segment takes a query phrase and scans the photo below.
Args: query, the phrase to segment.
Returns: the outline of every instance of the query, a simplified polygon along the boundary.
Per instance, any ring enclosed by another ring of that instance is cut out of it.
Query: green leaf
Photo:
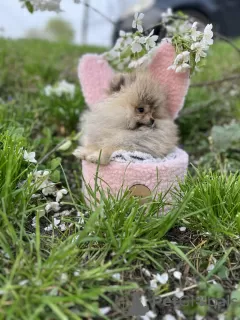
[[[214,284],[213,284],[209,286],[207,293],[209,297],[216,298],[222,298],[224,294],[224,290],[222,286],[218,283]]]
[[[217,274],[221,279],[227,279],[229,275],[229,269],[225,266],[223,264],[222,268],[221,266]]]
[[[232,292],[231,295],[231,301],[240,302],[240,290],[236,290]]]
[[[54,170],[50,176],[50,178],[54,183],[58,183],[60,180],[60,171],[59,170],[55,170],[55,172]]]
[[[33,13],[34,12],[34,8],[32,4],[28,1],[25,2],[26,7],[30,13]]]
[[[50,164],[51,168],[51,170],[55,170],[61,163],[61,158],[59,157],[52,159]]]
[[[60,151],[65,151],[69,149],[71,147],[72,143],[70,140],[67,140],[66,142],[61,145],[58,149]]]

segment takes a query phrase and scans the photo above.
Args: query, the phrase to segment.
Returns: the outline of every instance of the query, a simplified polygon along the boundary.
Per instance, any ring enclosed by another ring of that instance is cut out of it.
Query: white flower
[[[209,272],[213,270],[215,266],[214,264],[210,264],[207,268],[208,273]]]
[[[67,228],[65,223],[61,223],[63,224],[60,224],[60,229],[61,231],[65,231]]]
[[[151,289],[156,289],[158,287],[157,282],[157,281],[158,280],[154,279],[150,281],[150,285]]]
[[[99,310],[102,315],[105,315],[111,311],[111,308],[109,307],[102,307],[104,308],[100,308]]]
[[[52,224],[49,224],[48,226],[43,229],[46,231],[52,231],[53,227]]]
[[[164,316],[162,320],[176,320],[176,319],[173,315],[169,314],[168,314]]]
[[[60,206],[58,202],[51,202],[47,204],[45,208],[46,212],[48,212],[52,210],[55,212],[56,212],[60,210]]]
[[[56,96],[60,97],[64,95],[68,95],[72,100],[75,94],[75,85],[67,82],[66,80],[63,80],[59,82],[54,86],[47,85],[44,89],[44,92],[46,96],[56,95]]]
[[[32,5],[34,9],[34,11],[53,11],[58,12],[62,11],[60,6],[61,0],[29,0],[29,1]]]
[[[144,307],[148,306],[147,305],[147,300],[145,296],[143,294],[140,299],[141,303],[143,306]]]
[[[83,213],[78,211],[77,212],[77,217],[79,217],[78,223],[80,224],[84,224],[85,220],[83,219],[85,218]]]
[[[60,189],[62,190],[58,190],[56,194],[56,202],[59,202],[63,197],[63,195],[65,195],[69,192],[65,189]]]
[[[130,32],[126,32],[122,30],[120,30],[119,34],[121,38],[119,38],[123,40],[121,42],[124,48],[125,46],[126,48],[126,46],[131,44],[132,42],[132,33]]]
[[[149,60],[149,55],[147,54],[143,56],[137,60],[134,60],[129,63],[128,68],[137,68],[137,67],[142,65]]]
[[[63,283],[67,282],[68,279],[68,275],[66,273],[62,273],[60,279],[61,283]]]
[[[172,9],[170,8],[169,7],[165,13],[164,11],[161,15],[163,24],[164,23],[167,23],[169,19],[173,14]]]
[[[48,85],[44,88],[44,92],[46,96],[51,96],[53,93],[53,89],[52,91],[53,87],[49,85]]]
[[[182,273],[178,271],[174,271],[173,274],[173,275],[176,279],[180,280],[182,276]]]
[[[45,181],[43,181],[45,182],[41,184],[42,190],[42,192],[45,196],[50,195],[56,194],[55,193],[56,189],[55,184],[47,180]]]
[[[123,70],[126,66],[127,67],[128,64],[131,59],[129,56],[121,60],[120,61],[117,65],[117,69],[119,70]]]
[[[60,220],[55,218],[53,220],[53,225],[56,226],[60,223]]]
[[[155,279],[161,284],[166,284],[168,280],[168,274],[166,273],[161,274],[163,275],[157,274],[155,277]]]
[[[29,152],[29,153],[25,150],[24,149],[24,154],[23,156],[25,161],[27,161],[31,163],[37,163],[37,160],[35,159],[36,153],[34,152]]]
[[[113,277],[114,279],[119,281],[120,279],[121,281],[121,277],[120,273],[116,273],[112,275],[112,279]]]
[[[141,319],[146,320],[154,319],[156,316],[156,315],[153,311],[149,310],[144,316],[140,316]]]
[[[32,220],[32,224],[30,224],[34,227],[36,227],[36,218],[35,216]]]
[[[135,13],[133,22],[132,23],[132,28],[137,29],[138,29],[139,32],[143,32],[142,21],[142,20],[144,16],[144,14],[142,13],[138,14],[140,13]]]
[[[145,42],[145,46],[147,50],[156,46],[156,42],[158,38],[158,36],[157,35],[153,35],[154,30],[152,30],[150,34],[146,37]]]
[[[190,68],[190,65],[188,64],[190,56],[190,52],[186,51],[182,52],[183,53],[178,54],[174,61],[173,65],[172,65],[167,69],[169,70],[171,69],[176,71],[177,73],[182,72],[184,72]]]
[[[186,227],[182,226],[184,227],[180,227],[179,229],[181,232],[185,232],[186,231]]]
[[[198,22],[194,22],[191,28],[191,36],[194,41],[197,41],[198,36],[202,33],[199,31],[197,31],[197,26]]]
[[[33,174],[35,178],[36,179],[40,179],[40,178],[48,176],[48,175],[51,173],[47,170],[42,171],[44,170],[38,170],[40,171],[34,171]]]
[[[74,271],[73,275],[75,276],[79,276],[80,274],[80,272],[78,271]]]
[[[29,281],[30,280],[23,280],[19,282],[20,287],[21,286],[25,286]]]
[[[182,298],[184,296],[184,292],[179,288],[176,288],[175,292],[175,296],[178,298]]]
[[[122,38],[118,38],[112,50],[116,52],[116,51],[120,49],[123,43],[124,39]]]
[[[196,42],[191,45],[191,50],[193,50],[196,54],[195,61],[196,63],[200,61],[201,57],[206,57],[207,55],[205,51],[206,49],[207,51],[207,49],[204,43],[202,42]]]
[[[133,53],[138,53],[142,51],[142,43],[143,45],[146,41],[145,37],[142,37],[136,36],[133,40],[131,49]]]
[[[145,268],[141,268],[143,269],[141,270],[144,275],[148,277],[152,276],[151,275],[150,271]]]
[[[213,28],[212,24],[208,24],[205,28],[204,31],[203,38],[202,40],[205,45],[208,46],[213,44],[213,39],[212,39],[213,37],[212,26]]]
[[[180,310],[176,309],[175,311],[178,317],[178,318],[183,319],[187,318],[185,316]]]

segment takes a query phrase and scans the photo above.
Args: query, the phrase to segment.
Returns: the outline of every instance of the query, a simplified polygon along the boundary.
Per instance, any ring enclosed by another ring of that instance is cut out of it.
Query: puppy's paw
[[[90,162],[97,163],[104,165],[108,164],[110,161],[110,159],[111,155],[105,154],[103,151],[100,155],[100,151],[96,151],[86,156],[86,160]]]
[[[98,151],[94,151],[96,152],[91,153],[86,156],[86,160],[90,162],[97,163],[99,162],[99,156],[100,152]]]
[[[84,147],[80,146],[74,150],[73,155],[77,158],[83,160],[85,160],[87,155],[87,149]]]

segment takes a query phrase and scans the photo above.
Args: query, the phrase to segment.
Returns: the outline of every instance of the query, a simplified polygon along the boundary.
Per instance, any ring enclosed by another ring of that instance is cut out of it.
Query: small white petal
[[[65,231],[67,228],[65,223],[61,224],[60,225],[60,229],[61,231]]]
[[[182,273],[178,271],[174,271],[173,274],[173,275],[176,279],[180,280],[182,276]]]
[[[150,285],[151,289],[156,289],[158,287],[157,282],[157,281],[158,280],[154,279],[150,281]]]
[[[119,33],[120,36],[123,37],[126,35],[126,32],[122,30],[120,30]]]
[[[25,286],[29,281],[30,280],[23,280],[19,282],[20,287],[21,286]]]
[[[68,275],[66,273],[62,273],[60,279],[61,283],[63,283],[67,282],[68,279]]]
[[[111,310],[111,308],[109,307],[104,307],[99,309],[101,314],[104,315],[108,314]]]
[[[56,218],[54,218],[53,221],[54,226],[57,226],[60,222],[62,220],[60,220]]]
[[[182,298],[184,296],[184,292],[179,288],[176,288],[175,292],[175,296],[178,298]]]
[[[166,284],[168,280],[168,274],[166,273],[161,274],[163,275],[158,274],[155,276],[157,281],[162,284]]]
[[[212,271],[215,267],[215,265],[214,264],[210,264],[207,268],[208,273],[209,272]]]
[[[185,315],[179,310],[177,308],[175,311],[178,317],[178,318],[182,319],[186,319]]]
[[[53,227],[52,228],[52,224],[49,225],[43,229],[46,231],[52,231]]]
[[[119,281],[120,279],[121,281],[121,277],[120,273],[116,273],[112,275],[112,279],[113,277],[114,279]]]
[[[143,28],[141,24],[139,24],[138,23],[137,28],[139,32],[143,32]]]
[[[150,277],[151,275],[150,271],[144,268],[142,268],[142,272],[145,276]]]
[[[134,53],[138,53],[142,51],[142,47],[140,43],[133,43],[132,46],[132,52]]]
[[[144,320],[148,320],[156,318],[156,315],[153,311],[149,310],[144,316],[140,316],[141,319]]]
[[[145,296],[143,294],[140,299],[141,303],[143,306],[144,307],[148,306],[147,305],[147,300]]]
[[[181,232],[185,232],[186,231],[186,227],[180,227],[179,229]]]
[[[48,212],[52,210],[55,212],[56,212],[60,210],[60,206],[58,202],[51,202],[47,204],[45,208],[46,212]]]
[[[173,315],[169,314],[165,315],[162,319],[163,320],[176,320],[176,319]]]

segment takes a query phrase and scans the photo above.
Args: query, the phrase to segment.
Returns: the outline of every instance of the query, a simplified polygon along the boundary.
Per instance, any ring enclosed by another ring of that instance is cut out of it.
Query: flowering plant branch
[[[213,39],[212,25],[208,24],[205,28],[203,33],[197,30],[197,22],[191,24],[187,17],[181,13],[173,15],[172,10],[168,9],[166,12],[162,13],[162,19],[161,26],[165,28],[168,40],[172,43],[175,48],[177,55],[173,63],[169,68],[177,72],[183,72],[189,69],[192,75],[194,70],[198,70],[203,64],[202,58],[206,58],[208,49],[213,43]],[[128,70],[142,65],[151,60],[151,57],[157,46],[158,35],[154,35],[154,29],[146,36],[143,30],[143,25],[142,20],[145,14],[141,13],[135,13],[132,28],[137,30],[134,33],[121,31],[114,47],[108,52],[104,54],[105,58],[118,70]]]

